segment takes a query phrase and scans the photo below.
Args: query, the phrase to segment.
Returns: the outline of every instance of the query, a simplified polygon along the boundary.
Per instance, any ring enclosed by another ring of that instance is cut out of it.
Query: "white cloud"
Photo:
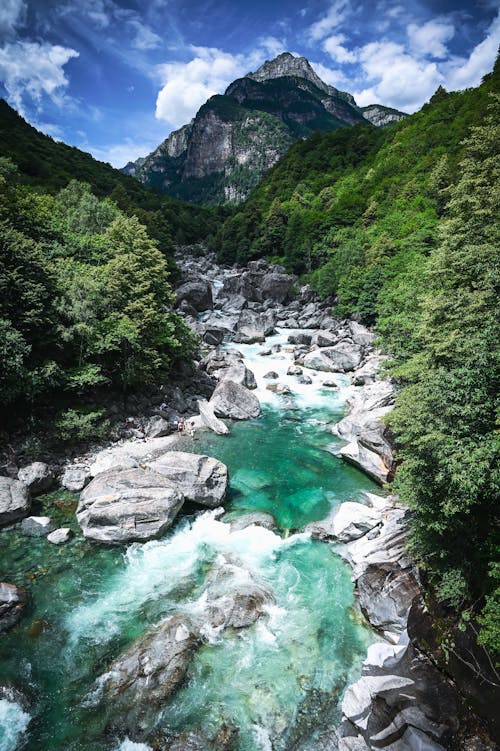
[[[16,28],[23,24],[25,20],[27,7],[25,0],[3,0],[0,4],[0,37],[7,37],[13,34]]]
[[[448,50],[446,43],[452,39],[455,33],[454,26],[449,22],[444,20],[434,19],[424,24],[420,27],[413,23],[408,25],[407,30],[410,48],[415,54],[425,57],[431,57],[442,59],[448,57]]]
[[[191,47],[195,56],[188,62],[170,62],[159,66],[159,72],[163,85],[157,97],[156,108],[156,117],[167,122],[176,128],[190,121],[200,107],[210,97],[218,93],[222,93],[233,80],[243,76],[263,63],[266,57],[274,57],[284,49],[282,42],[273,37],[267,37],[259,41],[258,46],[247,55],[242,54],[234,55],[216,48],[198,47]]]
[[[311,65],[319,77],[326,83],[332,86],[337,87],[346,84],[348,80],[342,71],[329,68],[321,63],[310,61]]]
[[[146,156],[154,150],[158,144],[157,142],[138,142],[131,139],[126,139],[123,143],[100,146],[93,146],[86,141],[78,144],[78,148],[91,153],[94,157],[100,161],[107,162],[116,168],[124,167],[128,162],[137,160],[137,158]]]
[[[340,26],[349,14],[351,9],[349,0],[334,0],[328,11],[322,18],[311,25],[308,30],[308,34],[309,38],[315,41],[321,40],[328,36],[330,32]]]
[[[324,40],[322,47],[331,57],[335,62],[343,64],[344,63],[352,63],[357,60],[357,56],[355,52],[346,48],[344,45],[346,38],[344,34],[336,34],[338,35],[333,35]]]
[[[64,67],[71,58],[79,57],[79,53],[73,49],[42,42],[19,41],[15,43],[9,43],[0,48],[0,77],[15,107],[22,112],[23,108],[22,103],[24,93],[29,95],[35,102],[40,103],[43,95],[47,95],[55,103],[60,106],[64,100],[64,90],[69,84],[64,71]]]
[[[129,22],[131,27],[135,30],[136,36],[131,45],[136,49],[141,50],[150,50],[159,47],[161,43],[161,38],[148,27],[143,24],[137,19],[133,19]]]
[[[484,40],[476,46],[466,60],[454,60],[448,68],[445,87],[451,90],[468,88],[479,84],[483,76],[491,71],[494,65],[498,51],[500,40],[500,12],[492,23]]]
[[[434,92],[443,81],[443,76],[440,72],[435,62],[416,59],[407,53],[402,46],[393,42],[376,42],[365,45],[359,52],[360,62],[368,84],[366,88],[354,93],[357,103],[362,106],[377,102],[409,112],[417,110]]]

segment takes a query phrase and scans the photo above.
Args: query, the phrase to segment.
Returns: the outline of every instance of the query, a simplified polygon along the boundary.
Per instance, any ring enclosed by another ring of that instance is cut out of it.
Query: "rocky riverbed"
[[[383,356],[376,350],[373,333],[357,322],[332,317],[332,300],[320,301],[308,287],[297,289],[296,280],[279,267],[256,261],[241,269],[221,269],[211,258],[184,256],[175,305],[200,339],[200,356],[195,369],[163,389],[126,421],[121,439],[105,448],[66,460],[31,463],[0,478],[0,521],[5,535],[23,535],[71,556],[78,545],[113,546],[99,556],[105,571],[95,592],[73,606],[60,629],[66,662],[83,661],[76,644],[88,644],[93,655],[85,697],[72,687],[67,696],[82,703],[77,722],[91,723],[87,744],[64,727],[38,735],[53,748],[95,749],[103,727],[125,750],[128,736],[137,740],[137,748],[292,749],[311,751],[374,749],[438,751],[451,745],[459,727],[462,706],[455,689],[408,635],[408,620],[424,608],[419,576],[405,552],[405,511],[393,497],[373,492],[392,478],[394,467],[391,438],[382,419],[394,406],[395,386],[383,373]],[[27,587],[8,581],[0,585],[0,627],[15,636],[31,606]],[[38,501],[57,486],[77,497],[76,518],[67,526],[58,526]],[[6,751],[24,741],[31,698],[10,683],[3,686],[5,707],[20,729]],[[378,636],[375,641],[352,610],[349,579],[340,557],[349,563],[362,614]],[[266,461],[280,455],[279,440],[290,441],[290,425],[298,448],[285,445],[281,467],[268,471]],[[200,690],[228,711],[205,710],[195,719]],[[244,711],[236,696],[221,698],[219,682],[227,681],[249,706]],[[108,566],[122,565],[120,549],[129,546],[117,579]],[[311,462],[301,469],[304,487],[295,486],[297,464]],[[262,666],[266,662],[281,678],[269,676]],[[88,719],[88,710],[100,719],[95,728]],[[240,679],[226,672],[239,665]],[[263,423],[267,433],[249,433]],[[180,420],[186,426],[181,436],[175,426]],[[122,610],[134,616],[123,622]]]

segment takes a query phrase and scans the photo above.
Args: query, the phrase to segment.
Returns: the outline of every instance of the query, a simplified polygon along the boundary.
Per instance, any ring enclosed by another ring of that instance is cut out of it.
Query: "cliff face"
[[[352,96],[325,83],[319,78],[305,58],[285,53],[265,63],[255,72],[233,82],[224,94],[211,97],[201,108],[192,122],[171,134],[158,148],[147,157],[128,164],[123,170],[149,185],[157,187],[175,197],[199,203],[218,203],[242,201],[258,183],[266,171],[276,163],[293,142],[315,131],[328,131],[366,121],[384,125],[403,116],[389,118],[393,110],[376,105],[370,108],[369,117],[356,104]],[[383,113],[371,112],[378,107]]]
[[[382,105],[375,104],[367,106],[361,108],[361,111],[365,119],[372,123],[375,126],[380,127],[394,123],[399,121],[406,117],[405,113],[400,112],[392,108],[386,107]]]

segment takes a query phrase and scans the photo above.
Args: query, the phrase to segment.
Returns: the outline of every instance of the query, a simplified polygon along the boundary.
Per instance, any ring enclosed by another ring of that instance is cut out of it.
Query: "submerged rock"
[[[27,601],[26,592],[23,588],[4,582],[0,582],[0,631],[6,631],[16,624],[21,617]]]
[[[69,541],[73,535],[72,529],[68,528],[59,528],[48,534],[47,539],[50,543],[58,545],[63,544]]]
[[[178,451],[166,453],[147,465],[154,472],[166,477],[170,483],[185,499],[209,508],[215,508],[221,505],[227,492],[228,480],[228,471],[226,465],[215,459],[207,456]]]
[[[82,492],[76,513],[77,519],[85,537],[100,542],[115,544],[137,541],[144,541],[160,536],[171,526],[184,501],[184,496],[165,476],[149,469],[135,468],[124,470],[112,470],[99,474]]]
[[[10,524],[28,515],[31,507],[31,501],[29,489],[23,482],[6,477],[0,477],[0,526]]]
[[[102,693],[102,700],[109,706],[112,725],[133,729],[150,724],[167,700],[178,688],[184,679],[192,656],[200,644],[199,637],[188,620],[177,614],[166,619],[157,627],[135,642],[111,664],[109,671],[97,681]]]
[[[238,735],[238,731],[235,727],[227,725],[223,725],[217,733],[213,735],[207,736],[205,732],[196,730],[183,733],[173,738],[168,739],[162,747],[163,751],[233,751]]]
[[[203,616],[208,620],[211,628],[221,629],[232,628],[246,628],[252,624],[265,613],[266,607],[274,602],[274,596],[264,585],[256,581],[246,569],[236,564],[226,562],[213,571],[207,579],[208,585],[206,592],[206,608]]]
[[[210,400],[209,404],[213,407],[215,414],[219,417],[225,417],[238,420],[244,420],[258,417],[260,413],[260,403],[256,396],[243,386],[232,381],[226,380],[218,384]]]
[[[46,536],[55,529],[55,523],[48,517],[31,516],[23,519],[21,523],[21,530],[24,535],[35,537],[41,537]]]
[[[230,521],[231,531],[232,532],[243,530],[252,525],[259,526],[272,531],[276,526],[276,521],[272,514],[264,512],[253,512],[238,517]]]

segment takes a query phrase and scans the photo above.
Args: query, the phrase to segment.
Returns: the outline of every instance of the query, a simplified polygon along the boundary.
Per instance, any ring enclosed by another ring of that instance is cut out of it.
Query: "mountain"
[[[204,104],[190,123],[175,131],[148,156],[127,165],[122,171],[177,198],[198,203],[238,202],[246,198],[262,177],[281,157],[293,143],[316,131],[326,132],[368,121],[376,125],[385,125],[405,117],[404,113],[379,105],[359,108],[351,94],[339,90],[322,81],[305,58],[283,53],[274,59],[266,62],[256,71],[230,84],[223,95],[215,95]]]
[[[191,205],[184,204],[146,186],[108,164],[94,159],[90,154],[65,144],[41,133],[28,123],[4,100],[0,98],[0,157],[10,158],[17,166],[25,183],[54,192],[64,187],[73,179],[88,183],[96,196],[101,197],[111,196],[125,212],[136,214],[147,227],[151,235],[162,244],[167,233],[180,242],[194,242],[205,236],[215,224],[215,216],[212,211]]]

